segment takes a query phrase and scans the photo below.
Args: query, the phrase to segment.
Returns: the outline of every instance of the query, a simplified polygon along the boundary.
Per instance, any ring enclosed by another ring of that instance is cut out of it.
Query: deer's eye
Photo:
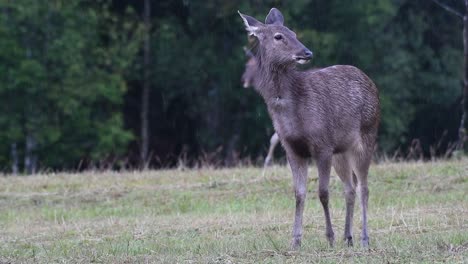
[[[275,34],[274,37],[276,40],[280,40],[284,38],[283,37],[281,34]]]

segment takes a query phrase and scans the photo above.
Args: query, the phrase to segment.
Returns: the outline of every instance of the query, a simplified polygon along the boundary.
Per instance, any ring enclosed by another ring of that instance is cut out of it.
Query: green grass
[[[436,262],[457,263],[468,262],[468,159],[456,161],[373,165],[369,176],[370,198],[369,205],[370,249],[345,247],[341,241],[344,224],[344,201],[341,184],[336,176],[332,176],[330,189],[333,224],[338,243],[333,249],[328,246],[324,234],[324,221],[322,209],[317,197],[317,175],[315,166],[309,169],[309,192],[305,210],[303,248],[297,252],[288,251],[294,207],[290,170],[284,167],[271,167],[262,177],[262,169],[255,168],[147,171],[143,172],[111,173],[51,174],[28,177],[0,177],[0,263],[254,263],[432,263]],[[360,210],[357,202],[354,226],[355,241],[359,242],[360,224]]]

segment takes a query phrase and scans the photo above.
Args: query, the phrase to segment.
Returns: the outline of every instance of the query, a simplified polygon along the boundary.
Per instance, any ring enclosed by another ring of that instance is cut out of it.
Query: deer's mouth
[[[304,49],[304,50],[299,53],[298,53],[295,55],[293,55],[293,59],[298,63],[300,64],[304,64],[310,61],[312,58],[313,53],[309,50],[308,49]]]
[[[311,60],[312,56],[293,56],[293,58],[297,63],[301,64],[305,64],[307,63]]]
[[[310,60],[310,58],[296,58],[296,62],[300,64],[305,64],[309,62]]]

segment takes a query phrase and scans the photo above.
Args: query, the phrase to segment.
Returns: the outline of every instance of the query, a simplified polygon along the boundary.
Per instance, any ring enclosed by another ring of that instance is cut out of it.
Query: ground
[[[354,229],[355,247],[347,248],[342,241],[344,222],[344,199],[341,184],[337,176],[333,174],[330,189],[333,226],[337,237],[337,245],[333,248],[328,247],[324,233],[324,216],[316,193],[317,181],[316,167],[309,168],[309,190],[305,208],[303,247],[297,252],[289,251],[289,246],[295,201],[291,185],[291,174],[288,168],[279,166],[269,167],[263,175],[261,168],[253,168],[146,171],[142,172],[91,172],[75,174],[50,173],[34,176],[0,176],[0,263],[188,263],[432,263],[436,262],[457,263],[468,262],[468,159],[452,161],[413,163],[383,163],[372,166],[369,177],[370,197],[369,205],[370,249],[363,249],[358,245],[360,229],[360,207],[356,202]]]

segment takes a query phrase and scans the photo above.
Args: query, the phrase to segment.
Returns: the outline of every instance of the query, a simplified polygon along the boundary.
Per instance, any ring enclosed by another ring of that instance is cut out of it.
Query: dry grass
[[[324,235],[324,222],[322,209],[316,198],[316,170],[311,166],[309,176],[309,192],[305,211],[303,248],[298,252],[288,251],[294,204],[289,169],[282,167],[273,167],[267,170],[264,178],[261,169],[245,168],[218,170],[175,170],[117,173],[49,174],[30,177],[0,177],[0,263],[92,263],[302,263],[432,263],[436,262],[463,263],[468,259],[468,159],[456,161],[419,163],[380,164],[372,167],[370,175],[370,224],[371,247],[367,250],[359,247],[349,248],[340,243],[334,248],[328,248]],[[344,202],[341,185],[336,176],[331,182],[332,218],[337,238],[342,235],[344,222]],[[354,237],[358,240],[360,228],[359,206],[356,210]]]

